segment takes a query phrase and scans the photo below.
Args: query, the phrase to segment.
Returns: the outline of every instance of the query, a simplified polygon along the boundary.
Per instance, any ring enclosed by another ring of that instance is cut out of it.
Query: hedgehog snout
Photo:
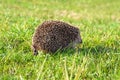
[[[38,55],[38,51],[36,50],[35,46],[32,45],[31,48],[33,52],[33,55]]]
[[[35,49],[33,53],[35,54],[33,55],[38,55],[38,51],[36,50]]]

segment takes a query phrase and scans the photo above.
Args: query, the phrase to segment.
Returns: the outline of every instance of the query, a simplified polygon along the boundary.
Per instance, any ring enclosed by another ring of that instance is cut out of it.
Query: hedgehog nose
[[[38,51],[36,50],[34,50],[34,55],[38,55]]]

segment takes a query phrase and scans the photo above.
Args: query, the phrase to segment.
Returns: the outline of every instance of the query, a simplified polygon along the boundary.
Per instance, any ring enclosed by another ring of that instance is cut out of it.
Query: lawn
[[[65,0],[0,0],[0,80],[120,80],[120,0]],[[57,54],[52,55],[48,54],[44,54],[40,51],[38,56],[33,56],[31,49],[32,37],[33,33],[37,26],[46,20],[58,20],[66,22],[79,28],[81,32],[81,34],[83,41],[82,45],[80,45],[80,50],[66,50],[63,52],[58,51]]]

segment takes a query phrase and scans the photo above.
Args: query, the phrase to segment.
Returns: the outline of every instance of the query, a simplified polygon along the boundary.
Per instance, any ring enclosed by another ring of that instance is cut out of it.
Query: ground
[[[0,80],[45,80],[43,79],[50,80],[120,80],[120,0],[64,0],[0,0]],[[31,41],[35,28],[45,20],[59,20],[64,21],[73,25],[77,27],[81,30],[81,35],[83,40],[83,44],[79,46],[81,50],[67,50],[63,52],[58,51],[55,55],[44,54],[40,51],[38,56],[33,56],[31,49]]]

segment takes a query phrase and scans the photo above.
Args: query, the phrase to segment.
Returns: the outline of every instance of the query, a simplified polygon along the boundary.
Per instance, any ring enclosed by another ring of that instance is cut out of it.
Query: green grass
[[[0,0],[0,80],[120,80],[120,0],[86,0],[88,1],[82,0],[27,0]],[[32,53],[30,46],[31,46],[31,39],[33,34],[36,27],[45,20],[59,20],[64,21],[76,26],[81,30],[81,34],[83,41],[80,51],[74,50],[67,50],[63,52],[59,52],[58,51],[56,55],[43,54],[40,51],[38,56],[33,56]]]

